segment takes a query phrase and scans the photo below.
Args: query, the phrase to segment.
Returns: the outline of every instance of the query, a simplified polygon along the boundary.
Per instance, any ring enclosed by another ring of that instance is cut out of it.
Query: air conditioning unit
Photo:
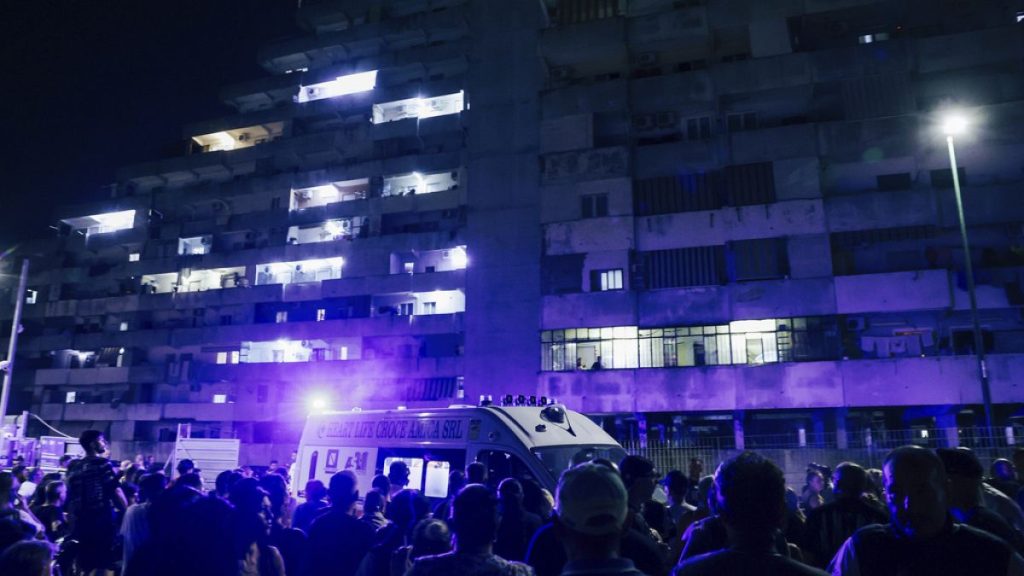
[[[655,52],[643,52],[634,57],[633,62],[634,66],[644,68],[654,66],[658,63],[658,54]]]
[[[632,120],[634,129],[641,131],[651,130],[656,127],[654,114],[638,114],[633,116]]]
[[[657,126],[661,128],[667,128],[676,126],[678,122],[678,115],[674,112],[661,112],[657,114],[656,122],[657,120]]]

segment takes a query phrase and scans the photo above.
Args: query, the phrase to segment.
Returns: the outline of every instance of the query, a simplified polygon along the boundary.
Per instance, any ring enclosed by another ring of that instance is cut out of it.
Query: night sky
[[[0,22],[0,59],[3,126],[7,132],[2,155],[3,187],[0,191],[0,253],[21,239],[48,235],[55,205],[104,198],[100,186],[113,182],[116,170],[122,165],[178,155],[184,150],[181,128],[186,123],[233,113],[217,100],[222,85],[267,75],[256,63],[257,50],[268,41],[300,33],[294,23],[296,0],[15,0],[6,3]]]

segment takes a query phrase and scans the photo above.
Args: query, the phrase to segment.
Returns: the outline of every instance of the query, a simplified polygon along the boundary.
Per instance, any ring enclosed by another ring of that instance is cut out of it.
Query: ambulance
[[[302,497],[308,480],[318,479],[328,486],[330,476],[347,469],[358,477],[360,493],[368,492],[374,475],[388,472],[393,461],[402,460],[411,471],[408,488],[420,490],[429,498],[447,497],[449,472],[464,469],[469,462],[482,462],[488,467],[490,482],[495,483],[506,477],[531,478],[553,493],[561,472],[575,464],[597,458],[605,458],[617,463],[626,454],[621,446],[599,426],[585,416],[559,404],[501,406],[458,406],[434,409],[325,412],[310,415],[305,426],[298,452],[297,477],[291,482],[297,497]]]

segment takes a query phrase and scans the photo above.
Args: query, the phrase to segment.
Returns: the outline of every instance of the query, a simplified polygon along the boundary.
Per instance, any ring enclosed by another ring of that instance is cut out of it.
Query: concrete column
[[[835,423],[836,429],[836,448],[840,450],[845,450],[849,447],[847,431],[847,408],[839,408],[834,410]]]
[[[949,412],[935,417],[936,427],[940,429],[946,443],[946,447],[954,448],[959,446],[959,435],[956,420],[956,412]]]
[[[734,414],[733,423],[735,443],[737,450],[745,450],[744,424],[744,415],[743,411],[736,411]]]
[[[826,420],[827,414],[823,411],[816,411],[812,413],[812,434],[810,444],[815,447],[824,447],[825,441]]]

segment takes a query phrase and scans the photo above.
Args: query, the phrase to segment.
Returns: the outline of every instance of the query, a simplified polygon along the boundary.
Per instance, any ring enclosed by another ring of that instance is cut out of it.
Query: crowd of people
[[[213,489],[204,493],[202,477],[189,460],[180,461],[175,474],[166,475],[160,466],[116,465],[106,458],[108,446],[101,432],[87,431],[79,438],[86,456],[67,463],[66,473],[43,474],[21,466],[0,475],[0,576],[78,575],[357,576],[659,576],[790,575],[803,576],[1024,575],[1024,517],[1018,500],[1024,501],[1017,468],[1024,463],[1024,449],[993,463],[988,474],[972,450],[907,446],[891,451],[878,471],[844,461],[833,469],[812,463],[800,494],[787,487],[782,469],[756,452],[744,452],[721,463],[713,475],[704,475],[701,461],[693,460],[687,473],[675,469],[662,476],[651,461],[631,454],[618,463],[598,458],[563,471],[553,495],[530,478],[492,478],[481,461],[450,473],[448,498],[432,501],[419,490],[409,489],[410,469],[398,459],[364,486],[349,470],[306,483],[301,504],[291,496],[289,469],[274,466],[258,477],[245,468],[219,473]]]

